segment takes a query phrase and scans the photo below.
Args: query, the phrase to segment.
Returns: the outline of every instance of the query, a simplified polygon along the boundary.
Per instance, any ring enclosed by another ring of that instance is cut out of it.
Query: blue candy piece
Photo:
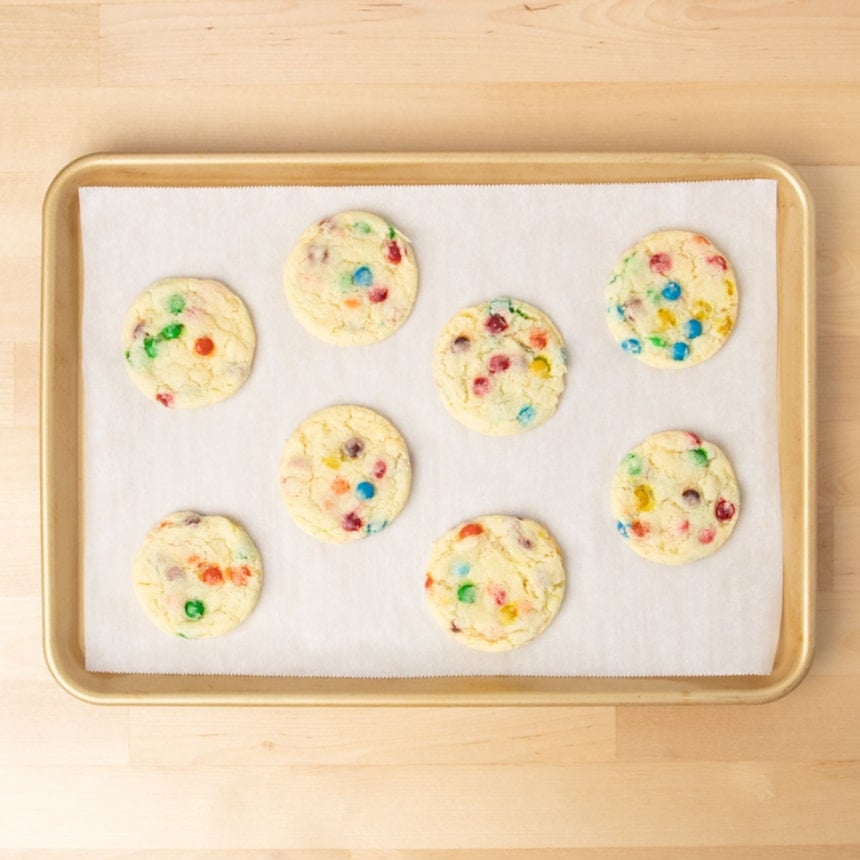
[[[356,496],[361,500],[365,500],[373,498],[375,494],[375,489],[372,483],[366,481],[362,481],[356,485],[355,492]]]
[[[469,573],[471,568],[470,564],[464,561],[463,561],[453,563],[453,569],[455,573],[459,576],[464,576]]]
[[[672,347],[672,358],[676,361],[681,361],[687,358],[690,350],[689,345],[684,342],[676,342]]]
[[[623,309],[622,305],[618,304],[617,304],[615,309],[618,317],[623,319],[625,315],[624,309]]]
[[[635,355],[641,353],[642,349],[642,344],[638,339],[634,338],[625,339],[621,344],[621,348],[627,352]]]
[[[517,420],[521,426],[525,426],[531,422],[535,415],[535,410],[531,405],[526,405],[520,409],[517,415]]]
[[[663,288],[661,292],[664,298],[671,301],[677,300],[681,294],[681,287],[677,282],[669,281]]]
[[[353,271],[352,280],[353,284],[360,286],[370,286],[373,282],[373,276],[371,270],[368,266],[362,266]]]
[[[685,330],[686,336],[690,339],[694,339],[698,337],[702,334],[702,325],[699,320],[692,318],[685,323]]]
[[[617,521],[616,526],[617,530],[621,535],[622,537],[627,538],[628,536],[627,528],[625,526],[621,521]]]

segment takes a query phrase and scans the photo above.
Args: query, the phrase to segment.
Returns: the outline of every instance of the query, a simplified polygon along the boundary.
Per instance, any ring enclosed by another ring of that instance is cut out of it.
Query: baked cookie
[[[626,455],[617,469],[611,493],[611,504],[619,533],[637,553],[650,560],[667,564],[681,564],[708,556],[724,544],[734,529],[739,514],[739,489],[731,464],[719,448],[692,433],[683,431],[664,431],[650,436]]]
[[[212,637],[225,633],[240,624],[255,607],[261,590],[263,574],[259,552],[245,530],[223,516],[205,516],[187,511],[170,514],[148,533],[133,566],[134,591],[145,612],[156,625],[168,633],[189,639]]]
[[[560,551],[553,537],[538,522],[505,515],[489,515],[462,523],[439,538],[433,546],[425,578],[425,593],[433,615],[440,625],[466,646],[485,651],[504,651],[524,645],[540,634],[554,618],[562,602],[566,578]]]
[[[296,318],[308,331],[327,342],[343,345],[369,344],[389,336],[401,326],[410,313],[417,294],[418,274],[413,251],[408,241],[398,230],[377,215],[360,211],[347,211],[325,219],[307,228],[285,262],[284,281],[287,301]]]
[[[446,325],[436,340],[434,358],[434,382],[446,407],[453,417],[471,429],[486,435],[511,435],[536,427],[552,416],[564,387],[566,368],[566,354],[561,335],[551,321],[539,310],[517,299],[497,298],[489,302],[460,310]]]
[[[285,443],[280,466],[281,489],[286,506],[297,525],[310,535],[326,542],[343,543],[367,537],[387,527],[402,509],[409,494],[411,482],[411,464],[406,443],[396,428],[381,415],[368,408],[352,405],[337,405],[317,412],[301,423]]]
[[[638,242],[624,254],[613,270],[605,291],[607,316],[610,329],[622,349],[649,365],[660,368],[676,368],[697,364],[712,356],[722,347],[735,325],[738,303],[738,291],[735,275],[726,257],[704,236],[686,231],[672,230],[653,233]]]
[[[219,281],[182,277],[160,279],[137,297],[126,315],[123,331],[126,367],[132,380],[145,395],[167,407],[184,408],[204,406],[224,399],[240,388],[250,373],[256,345],[255,329],[244,304],[238,296]]]

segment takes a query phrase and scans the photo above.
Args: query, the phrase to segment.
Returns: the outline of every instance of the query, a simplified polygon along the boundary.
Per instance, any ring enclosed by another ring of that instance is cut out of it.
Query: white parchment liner
[[[84,188],[80,193],[85,271],[83,337],[86,431],[85,643],[87,669],[105,671],[374,676],[473,674],[599,675],[766,674],[771,670],[780,621],[782,573],[776,385],[776,184],[769,180],[611,185],[196,188]],[[536,642],[508,654],[473,653],[437,628],[424,603],[424,568],[434,538],[465,518],[498,511],[536,518],[557,537],[566,559],[568,590],[559,616]],[[458,308],[500,295],[516,296],[544,310],[560,328],[570,353],[568,383],[558,412],[547,424],[517,437],[483,438],[452,420],[434,391],[430,364],[435,336]],[[604,320],[603,286],[618,255],[653,229],[688,228],[708,235],[733,263],[740,287],[739,323],[723,351],[700,366],[674,371],[652,370],[619,350]],[[309,538],[294,525],[281,502],[277,468],[284,440],[300,420],[325,405],[352,401],[381,411],[401,429],[412,451],[415,481],[407,507],[387,531],[355,544],[334,547]],[[410,320],[393,336],[376,345],[348,348],[327,345],[305,332],[288,311],[282,289],[282,263],[298,236],[315,220],[345,209],[365,209],[385,216],[413,241],[420,272],[419,296]],[[171,274],[220,278],[245,300],[257,328],[258,348],[252,375],[240,392],[222,403],[195,410],[169,410],[144,399],[125,374],[120,334],[124,314],[136,295],[154,280]],[[731,540],[711,558],[681,567],[659,566],[637,557],[616,533],[609,506],[609,488],[618,460],[649,433],[671,428],[689,429],[723,448],[733,463],[741,488],[741,516]],[[154,627],[139,608],[131,588],[131,563],[148,529],[167,513],[179,509],[225,514],[244,524],[262,552],[266,578],[259,606],[245,624],[221,638],[197,641],[173,639]]]

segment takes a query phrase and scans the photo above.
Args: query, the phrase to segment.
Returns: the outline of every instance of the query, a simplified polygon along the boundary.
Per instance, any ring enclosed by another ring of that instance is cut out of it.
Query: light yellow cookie
[[[487,303],[466,308],[458,312],[448,323],[437,338],[434,355],[434,382],[448,411],[459,421],[471,429],[486,435],[511,435],[535,428],[553,415],[564,387],[566,368],[566,354],[560,333],[546,315],[536,308],[517,299],[497,298]]]
[[[167,407],[186,408],[202,406],[220,401],[238,390],[250,373],[255,350],[256,338],[252,321],[241,299],[223,284],[217,281],[183,277],[160,279],[137,297],[126,315],[123,331],[126,366],[131,379],[145,395]]]
[[[563,600],[566,578],[560,551],[553,537],[538,522],[506,515],[489,515],[462,523],[439,538],[433,546],[425,580],[425,592],[432,614],[442,627],[467,646],[484,651],[504,651],[524,645],[540,634],[554,618]]]
[[[305,230],[285,264],[284,283],[288,304],[298,320],[308,331],[327,342],[343,345],[369,344],[389,336],[401,326],[409,315],[417,294],[418,274],[413,251],[407,239],[395,228],[377,215],[360,211],[347,211],[325,219]]]
[[[381,415],[367,408],[353,405],[338,405],[321,410],[302,422],[285,443],[280,467],[281,489],[286,506],[297,525],[310,535],[326,542],[342,543],[364,538],[387,527],[403,508],[411,487],[411,463],[405,441],[395,427]]]
[[[171,634],[190,639],[212,637],[225,633],[239,625],[256,606],[261,589],[263,574],[259,552],[244,529],[222,516],[204,516],[188,511],[181,511],[168,516],[148,533],[133,566],[133,584],[135,593],[145,612],[158,627]]]
[[[653,233],[640,241],[624,254],[613,270],[605,291],[607,317],[611,331],[622,349],[649,365],[660,368],[678,368],[697,364],[712,356],[722,347],[735,325],[738,305],[738,288],[734,273],[725,256],[705,236],[687,231],[672,230]]]
[[[731,464],[720,448],[692,433],[683,431],[664,431],[650,436],[626,455],[617,469],[611,493],[611,504],[619,533],[637,553],[650,560],[667,564],[681,564],[708,556],[724,544],[734,529],[739,514],[739,489]]]

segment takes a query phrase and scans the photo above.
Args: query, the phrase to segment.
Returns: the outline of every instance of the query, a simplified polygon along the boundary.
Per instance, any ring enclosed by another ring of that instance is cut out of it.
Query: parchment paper
[[[782,567],[776,398],[775,182],[747,181],[613,185],[237,188],[229,189],[85,188],[80,191],[85,271],[83,345],[86,423],[85,642],[87,669],[98,671],[377,676],[472,674],[600,675],[753,674],[770,672],[780,624]],[[506,655],[472,652],[437,627],[424,604],[424,568],[434,538],[465,518],[497,512],[533,517],[546,525],[562,546],[568,577],[567,596],[555,621],[537,641]],[[558,413],[544,425],[516,437],[488,438],[469,431],[449,416],[432,386],[431,359],[436,334],[459,308],[499,295],[515,296],[544,309],[560,328],[569,349],[569,375]],[[675,371],[655,371],[620,351],[604,318],[603,288],[615,260],[637,239],[655,229],[685,228],[704,233],[731,259],[740,285],[739,324],[721,353],[702,365]],[[278,464],[285,437],[312,411],[342,401],[375,408],[397,424],[411,448],[415,482],[405,510],[386,531],[357,543],[337,547],[317,542],[294,526],[279,497]],[[323,344],[295,322],[282,293],[282,265],[297,237],[311,222],[346,208],[371,210],[394,222],[413,242],[420,271],[419,295],[412,316],[394,336],[373,346],[345,348]],[[171,411],[144,399],[125,374],[120,336],[123,317],[136,295],[153,281],[171,274],[219,278],[244,298],[257,327],[258,347],[252,375],[239,393],[215,406]],[[732,460],[741,488],[741,514],[733,536],[713,557],[680,568],[641,560],[617,535],[609,507],[609,487],[619,458],[648,434],[668,428],[686,428],[719,445]],[[220,639],[186,641],[163,634],[143,615],[131,588],[131,563],[147,531],[164,515],[180,508],[228,515],[244,525],[263,553],[266,580],[258,607],[245,623]]]

